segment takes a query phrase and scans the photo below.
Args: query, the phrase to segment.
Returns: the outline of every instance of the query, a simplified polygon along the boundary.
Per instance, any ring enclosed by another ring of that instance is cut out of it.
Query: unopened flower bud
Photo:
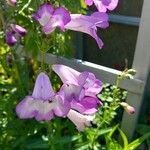
[[[10,27],[11,25],[12,30],[21,36],[25,36],[27,32],[26,29],[20,26],[15,24],[11,24]]]
[[[12,32],[7,32],[6,35],[5,39],[7,44],[10,46],[14,46],[16,44],[17,40]]]
[[[123,108],[124,106],[124,108],[127,112],[129,114],[134,114],[135,112],[135,108],[131,106],[125,102],[121,102],[120,104]]]
[[[15,0],[6,0],[8,5],[13,6],[11,7],[15,7],[17,3],[17,1]]]

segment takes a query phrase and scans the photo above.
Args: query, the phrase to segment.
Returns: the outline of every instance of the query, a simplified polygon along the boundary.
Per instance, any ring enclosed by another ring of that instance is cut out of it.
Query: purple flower
[[[10,46],[14,46],[16,44],[17,40],[13,33],[11,32],[6,32],[6,36],[5,37],[6,43]]]
[[[94,117],[95,116],[85,115],[81,114],[76,111],[71,109],[67,115],[68,118],[75,124],[76,128],[80,131],[84,131],[84,128],[90,126],[91,126],[91,121],[93,121]]]
[[[17,1],[18,0],[7,0],[7,4],[9,4],[9,5],[14,7],[15,5],[16,7]]]
[[[101,103],[98,99],[96,95],[102,90],[102,82],[96,78],[94,74],[89,72],[83,72],[81,73],[73,69],[63,65],[53,65],[52,68],[59,76],[64,84],[61,89],[65,94],[65,96],[67,99],[71,104],[71,108],[83,114],[94,114],[97,110],[97,106],[100,105],[101,105]]]
[[[72,14],[71,17],[71,21],[66,25],[65,26],[66,29],[77,31],[89,34],[90,35],[95,39],[100,49],[102,48],[103,44],[102,40],[98,37],[97,32],[97,27],[103,28],[104,29],[108,27],[109,26],[108,19],[108,15],[105,13],[96,12],[94,13],[90,16],[83,15],[79,14]]]
[[[64,95],[63,91],[59,92],[55,94],[52,88],[50,81],[48,77],[45,73],[40,73],[37,78],[36,81],[34,89],[32,95],[28,96],[27,96],[18,104],[16,108],[16,112],[19,117],[19,118],[24,119],[30,118],[34,118],[39,121],[44,120],[51,120],[56,114],[56,116],[65,117],[68,113],[70,109],[70,103],[64,99]]]
[[[93,2],[97,8],[99,12],[106,12],[107,10],[107,9],[111,11],[115,9],[116,8],[118,4],[118,0],[85,0],[85,3],[90,6],[93,5]]]
[[[25,36],[27,32],[26,29],[16,24],[12,24],[10,25],[12,29],[15,33],[16,33],[21,36]]]
[[[37,12],[32,15],[34,19],[38,21],[41,25],[42,26],[42,30],[45,34],[49,34],[54,31],[56,27],[60,27],[61,30],[64,31],[64,26],[71,20],[69,12],[64,8],[62,7],[60,7],[54,10],[53,6],[47,3],[45,4],[44,4],[39,8]]]
[[[10,24],[10,30],[6,32],[6,36],[5,40],[6,38],[6,42],[9,46],[13,46],[17,43],[17,39],[20,37],[25,36],[27,32],[26,29],[16,24]]]

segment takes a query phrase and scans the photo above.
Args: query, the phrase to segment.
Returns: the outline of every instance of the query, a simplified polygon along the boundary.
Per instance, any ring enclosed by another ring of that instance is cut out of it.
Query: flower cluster
[[[13,46],[17,43],[17,39],[19,39],[21,37],[25,36],[27,32],[26,29],[16,24],[10,24],[10,28],[9,31],[6,32],[6,42],[9,46]]]
[[[82,32],[88,34],[93,37],[96,41],[100,50],[103,46],[103,41],[98,37],[97,32],[97,28],[105,29],[109,26],[108,19],[107,10],[111,11],[115,9],[118,3],[118,0],[85,0],[85,4],[89,6],[93,5],[94,3],[98,10],[98,11],[88,16],[87,15],[77,14],[70,14],[70,13],[66,8],[62,7],[54,8],[54,6],[48,3],[44,3],[44,4],[40,6],[37,12],[33,13],[32,16],[35,20],[39,22],[42,28],[42,30],[45,34],[49,34],[54,31],[56,27],[59,27],[64,33],[65,29]],[[17,41],[15,37],[12,32],[8,32],[7,34],[6,32],[6,41],[9,46],[11,46],[15,45],[16,41]],[[16,6],[17,1],[15,0],[7,0],[7,3],[12,6]]]
[[[51,4],[47,3],[46,3],[39,7],[38,11],[32,15],[35,20],[39,22],[42,27],[42,31],[46,34],[50,34],[51,32],[55,30],[56,27],[61,27],[59,28],[63,31],[65,31],[65,29],[82,32],[90,35],[95,39],[100,49],[102,48],[103,44],[102,40],[98,37],[97,32],[97,27],[104,29],[108,27],[109,25],[108,20],[108,16],[106,12],[108,10],[106,9],[111,10],[115,9],[118,3],[118,0],[85,0],[85,3],[90,6],[94,3],[98,9],[98,10],[99,11],[95,12],[89,16],[80,14],[70,14],[69,11],[62,7],[61,7],[54,9],[54,8]]]
[[[94,119],[94,115],[97,111],[99,105],[100,107],[102,104],[99,100],[96,95],[102,90],[102,82],[96,78],[94,74],[89,72],[83,72],[81,73],[73,69],[63,65],[62,65],[57,64],[52,66],[53,71],[60,77],[63,83],[63,84],[58,92],[56,94],[53,90],[49,79],[45,72],[41,72],[37,77],[32,95],[27,96],[17,105],[16,110],[17,115],[22,119],[33,118],[34,118],[38,121],[46,120],[50,120],[56,116],[61,117],[68,117],[76,126],[79,131],[83,131],[86,126],[91,126],[90,122]]]

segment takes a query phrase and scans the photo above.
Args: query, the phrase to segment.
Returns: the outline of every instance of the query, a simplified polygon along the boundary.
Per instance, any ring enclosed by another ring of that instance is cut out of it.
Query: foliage
[[[103,102],[103,106],[99,108],[92,126],[94,127],[86,128],[85,132],[81,133],[76,130],[74,125],[69,120],[58,118],[48,122],[38,122],[34,120],[21,120],[16,116],[15,111],[16,104],[27,95],[31,93],[32,91],[35,78],[40,70],[41,65],[37,60],[37,55],[42,51],[46,50],[45,52],[68,57],[72,57],[74,46],[72,40],[73,40],[73,36],[71,32],[62,33],[58,30],[49,36],[42,35],[40,28],[36,26],[36,22],[31,19],[31,14],[38,8],[40,4],[46,2],[43,0],[39,1],[37,0],[33,1],[29,0],[18,0],[18,7],[13,8],[6,5],[5,1],[0,2],[0,51],[0,134],[0,148],[4,150],[20,149],[18,150],[27,149],[33,149],[68,150],[99,150],[97,149],[106,150],[131,150],[135,149],[146,139],[150,137],[150,133],[147,133],[130,143],[129,142],[124,132],[120,128],[119,122],[122,116],[117,114],[122,114],[122,110],[120,107],[120,103],[126,99],[127,91],[121,90],[118,86],[120,80],[132,77],[134,70],[125,70],[117,79],[115,85],[104,84],[102,93],[98,95],[99,99]],[[22,25],[29,31],[26,37],[19,40],[17,45],[12,49],[5,44],[4,40],[5,32],[10,22]],[[86,7],[83,2],[83,0],[76,1],[68,0],[63,1],[61,0],[50,0],[50,2],[56,6],[60,5],[62,6],[66,6],[71,12],[86,13]],[[52,72],[49,65],[44,65],[45,69],[49,74],[55,91],[60,87],[61,83],[57,76]],[[23,57],[21,53],[25,51],[31,53],[33,57],[27,56]],[[120,135],[123,143],[121,145],[118,139]],[[16,49],[21,49],[20,54],[16,53]]]

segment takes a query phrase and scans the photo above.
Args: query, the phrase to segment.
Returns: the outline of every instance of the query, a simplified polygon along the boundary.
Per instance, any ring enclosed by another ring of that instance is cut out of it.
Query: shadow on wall
[[[86,35],[84,35],[83,40],[84,49],[83,52],[83,60],[89,61],[94,63],[117,69],[120,70],[124,69],[125,65],[125,59],[129,60],[128,61],[128,67],[130,68],[132,65],[136,43],[138,31],[138,27],[136,27],[111,23],[111,26],[106,30],[102,30],[98,32],[100,37],[101,37],[104,42],[104,46],[101,50],[98,48],[96,43],[95,40]]]
[[[94,39],[93,39],[87,35],[84,34],[83,39],[83,60],[89,61],[98,64],[113,68],[120,70],[123,70],[126,65],[125,60],[127,60],[127,63],[129,69],[130,67],[131,69],[133,60],[136,43],[138,32],[138,28],[137,26],[133,26],[121,24],[114,23],[110,22],[110,27],[106,30],[100,30],[98,31],[99,35],[102,39],[104,42],[104,46],[102,50],[99,50]],[[113,13],[113,14],[129,16],[138,17],[140,17],[142,8],[143,0],[120,0],[117,8]]]

